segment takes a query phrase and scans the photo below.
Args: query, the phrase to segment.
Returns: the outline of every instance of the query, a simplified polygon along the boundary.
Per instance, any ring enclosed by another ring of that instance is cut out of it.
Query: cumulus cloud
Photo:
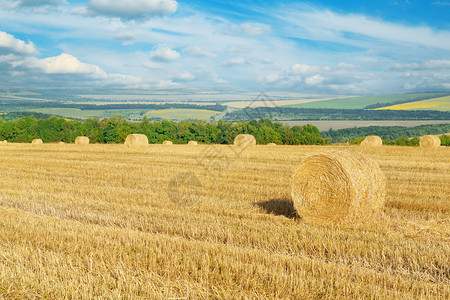
[[[271,74],[267,76],[266,75],[265,81],[268,83],[273,83],[279,81],[281,78],[279,74]]]
[[[87,15],[94,16],[100,15],[102,16],[119,18],[123,20],[143,20],[158,16],[174,13],[177,9],[178,5],[177,1],[173,0],[90,0],[86,7],[81,7],[76,9],[76,12]]]
[[[3,54],[8,54],[13,53],[11,54],[28,55],[32,55],[37,54],[37,50],[32,42],[27,43],[21,40],[17,39],[12,35],[5,32],[0,31],[0,55]]]
[[[195,79],[195,76],[190,73],[186,71],[183,71],[174,77],[175,80],[180,81],[191,81]]]
[[[235,57],[237,58],[228,59],[230,60],[225,61],[223,65],[227,67],[239,65],[246,63],[246,60],[244,58],[240,57]]]
[[[49,74],[84,74],[89,76],[93,78],[106,78],[106,73],[97,66],[81,62],[75,57],[69,54],[63,53],[58,56],[41,59],[36,62],[36,66],[40,68],[44,73]]]
[[[306,78],[305,81],[306,84],[309,85],[318,85],[324,82],[326,78],[319,74],[317,74]]]
[[[359,66],[343,62],[341,62],[333,66],[321,65],[296,64],[278,73],[271,73],[260,79],[260,82],[271,88],[290,89],[299,89],[303,91],[318,93],[338,93],[357,94],[367,92],[364,86],[369,84],[374,79],[371,73],[361,71]],[[355,82],[358,82],[360,85],[356,87]]]
[[[150,55],[153,60],[163,62],[169,62],[177,59],[181,57],[180,53],[175,50],[174,50],[167,46],[163,45],[158,45],[155,49],[150,52]]]
[[[290,71],[291,74],[296,75],[303,75],[321,71],[321,67],[302,64],[296,64],[294,65],[293,65]]]
[[[162,80],[157,83],[156,88],[164,90],[171,89],[178,89],[183,87],[181,84],[174,82],[171,80]]]
[[[208,57],[212,58],[217,57],[217,55],[210,51],[202,48],[198,46],[193,46],[186,48],[187,53],[192,56],[201,57]]]
[[[138,77],[120,74],[108,73],[101,69],[99,66],[83,62],[72,55],[65,53],[56,56],[39,59],[35,56],[37,52],[34,46],[31,42],[26,43],[5,32],[0,32],[0,81],[7,83],[33,84],[62,85],[88,85],[93,86],[98,85],[109,86],[107,85],[118,86],[137,87],[142,83],[142,79]]]
[[[121,41],[122,41],[122,45],[130,45],[134,42],[136,38],[136,34],[133,32],[129,32],[119,32],[113,35],[114,39]]]

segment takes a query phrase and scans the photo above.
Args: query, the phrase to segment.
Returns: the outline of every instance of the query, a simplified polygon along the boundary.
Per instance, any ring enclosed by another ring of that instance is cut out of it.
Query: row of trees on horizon
[[[326,144],[330,143],[329,139],[323,139],[317,127],[310,125],[288,127],[279,122],[275,122],[265,119],[257,121],[231,123],[222,121],[214,122],[208,122],[199,120],[193,121],[149,121],[145,116],[142,122],[131,122],[118,115],[111,118],[100,119],[95,118],[84,121],[68,120],[56,117],[38,120],[33,117],[27,117],[5,122],[0,118],[0,140],[5,140],[13,142],[27,143],[36,138],[42,139],[44,143],[60,142],[73,143],[76,137],[81,135],[89,137],[91,143],[123,143],[128,134],[135,133],[145,134],[148,138],[150,143],[161,143],[166,140],[179,144],[185,144],[192,140],[207,144],[232,144],[237,134],[251,134],[255,137],[258,144],[266,144],[271,142],[279,144],[293,145],[308,144]]]
[[[169,140],[177,144],[185,144],[192,140],[206,144],[232,144],[237,134],[249,134],[254,135],[258,144],[274,143],[288,145],[321,145],[335,143],[342,143],[359,144],[366,135],[377,135],[381,136],[385,144],[411,146],[419,146],[418,136],[429,134],[437,134],[450,132],[450,124],[425,125],[409,128],[397,126],[384,127],[378,126],[332,130],[320,132],[317,127],[310,125],[295,126],[291,127],[268,119],[253,120],[249,122],[225,122],[221,120],[217,122],[209,122],[200,120],[190,121],[149,121],[146,117],[140,122],[131,122],[118,115],[111,118],[100,119],[98,118],[88,119],[84,121],[70,120],[53,116],[45,119],[37,119],[32,116],[23,117],[16,120],[6,121],[0,118],[0,140],[5,140],[9,142],[28,143],[37,138],[41,139],[46,143],[53,143],[60,142],[73,143],[77,136],[87,136],[91,143],[123,143],[128,134],[135,133],[145,134],[148,138],[150,143],[161,143],[165,140]],[[450,146],[450,137],[442,136],[441,141],[442,145]],[[417,137],[411,139],[411,135]]]

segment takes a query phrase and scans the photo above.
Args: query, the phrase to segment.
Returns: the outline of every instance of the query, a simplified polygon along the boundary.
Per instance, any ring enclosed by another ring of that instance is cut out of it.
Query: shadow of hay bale
[[[272,200],[261,202],[257,202],[253,204],[263,209],[266,213],[271,214],[285,216],[285,217],[295,219],[300,218],[294,206],[293,200],[289,199],[270,199]]]

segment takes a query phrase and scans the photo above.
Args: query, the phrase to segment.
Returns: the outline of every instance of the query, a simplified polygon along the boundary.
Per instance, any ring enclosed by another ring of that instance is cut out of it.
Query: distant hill
[[[439,92],[432,92],[428,93],[415,93],[392,95],[371,96],[355,97],[339,98],[321,101],[290,105],[285,106],[287,107],[298,108],[320,108],[343,109],[373,109],[386,106],[408,102],[425,100],[449,95],[449,93]]]

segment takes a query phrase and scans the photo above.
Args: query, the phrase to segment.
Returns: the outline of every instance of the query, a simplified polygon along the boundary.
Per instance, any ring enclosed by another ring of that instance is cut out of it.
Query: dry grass
[[[200,145],[196,147],[152,145],[143,149],[127,149],[121,145],[88,145],[84,148],[73,145],[44,144],[37,150],[26,144],[6,144],[0,153],[0,298],[15,299],[57,298],[190,299],[256,299],[355,298],[449,299],[449,265],[450,249],[449,216],[450,148],[377,147],[364,150],[378,163],[387,177],[387,197],[382,216],[372,223],[364,224],[358,228],[339,226],[314,226],[306,224],[295,215],[290,195],[290,178],[301,162],[308,156],[336,148],[327,146],[256,146],[237,153],[237,147]],[[202,183],[194,203],[175,202],[167,193],[167,187],[173,178],[188,171]]]

